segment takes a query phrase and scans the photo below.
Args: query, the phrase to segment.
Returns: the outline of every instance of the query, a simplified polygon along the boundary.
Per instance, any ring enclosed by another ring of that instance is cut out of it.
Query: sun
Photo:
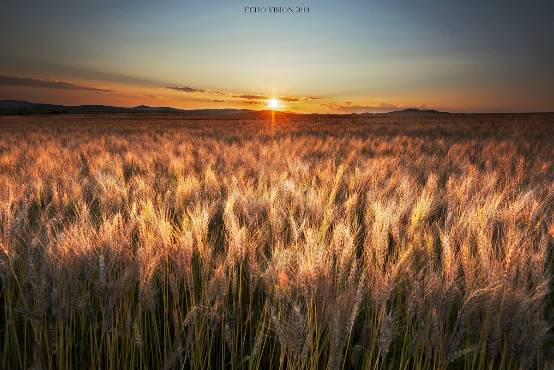
[[[267,103],[268,107],[272,109],[276,109],[279,108],[280,104],[279,100],[275,98],[270,98]]]

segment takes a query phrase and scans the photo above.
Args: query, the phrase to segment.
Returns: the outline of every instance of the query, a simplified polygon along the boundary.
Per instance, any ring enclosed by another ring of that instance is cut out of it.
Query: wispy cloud
[[[261,95],[256,95],[242,94],[234,95],[234,94],[230,96],[232,96],[236,98],[247,100],[266,100],[270,99],[270,97]]]
[[[207,92],[207,90],[199,89],[186,86],[181,87],[179,86],[168,86],[167,89],[169,89],[181,92],[188,93],[203,93]]]
[[[279,100],[286,103],[299,102],[305,102],[319,100],[319,97],[304,97],[282,96],[276,96]],[[262,95],[234,94],[233,97],[246,100],[252,102],[258,102],[262,101],[265,102],[273,97]]]
[[[304,102],[320,100],[322,98],[318,97],[312,97],[308,96],[302,97],[290,97],[283,96],[279,97],[279,99],[285,102]]]
[[[209,89],[196,88],[188,86],[166,86],[167,89],[174,90],[179,92],[188,93],[195,94],[193,93],[207,94],[218,95],[227,96],[231,96],[230,94],[224,91],[215,90]]]
[[[267,100],[271,99],[272,97],[267,95],[238,93],[229,91],[205,89],[186,86],[168,86],[165,88],[188,94],[193,94],[216,95],[223,96],[230,99],[234,99],[245,104],[263,106]],[[319,100],[322,99],[318,97],[306,96],[298,97],[292,96],[278,96],[277,98],[283,102],[287,103],[306,102]],[[217,99],[213,99],[214,102],[232,102],[233,100],[224,101]]]
[[[113,92],[113,90],[103,89],[88,86],[84,86],[68,82],[60,81],[49,79],[41,79],[26,77],[9,76],[5,75],[0,75],[0,85],[17,86],[35,87],[44,88],[61,89],[70,90],[79,90],[101,92]]]
[[[355,104],[351,102],[337,103],[330,102],[332,103],[325,103],[321,105],[330,109],[337,112],[344,113],[354,113],[377,112],[385,112],[404,109],[409,108],[414,106],[399,105],[387,103],[370,104],[366,105]],[[426,108],[425,104],[420,106],[414,108],[417,108]]]

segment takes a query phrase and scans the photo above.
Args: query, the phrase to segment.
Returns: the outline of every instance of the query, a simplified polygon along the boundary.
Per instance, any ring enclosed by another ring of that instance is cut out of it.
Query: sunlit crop
[[[553,364],[552,248],[554,244],[554,119],[550,116],[449,116],[382,116],[351,118],[278,116],[272,126],[266,118],[210,120],[146,114],[135,118],[111,116],[72,116],[1,118],[0,132],[0,368],[101,368],[124,369],[140,368],[325,369],[354,368],[380,369],[445,368],[484,369],[550,368]]]

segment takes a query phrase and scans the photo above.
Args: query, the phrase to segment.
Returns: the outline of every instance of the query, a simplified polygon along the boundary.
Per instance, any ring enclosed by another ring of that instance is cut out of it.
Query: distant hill
[[[121,107],[101,105],[87,105],[71,106],[50,104],[34,103],[25,101],[11,100],[0,100],[0,115],[22,115],[45,114],[59,114],[70,113],[74,114],[95,113],[175,113],[189,115],[200,115],[205,116],[243,114],[253,113],[256,111],[243,109],[199,109],[187,110],[169,107],[154,107],[143,105],[135,107]]]
[[[40,104],[32,103],[24,101],[10,100],[2,100],[0,103],[0,115],[10,115],[28,113],[42,113],[55,112],[61,109],[63,107],[59,105],[47,104]]]
[[[388,114],[444,114],[448,112],[443,112],[432,109],[423,109],[414,108],[410,108],[406,109],[394,111],[387,113]]]
[[[145,105],[141,105],[134,107],[122,107],[102,105],[85,105],[71,106],[51,104],[35,103],[25,101],[13,100],[0,100],[0,115],[25,115],[48,114],[81,114],[104,113],[170,113],[191,116],[218,117],[223,118],[250,118],[265,117],[272,112],[265,109],[261,111],[245,109],[193,109],[189,110],[170,107],[154,107]],[[400,114],[404,115],[411,114],[443,114],[447,113],[431,109],[424,109],[411,108],[382,114]],[[338,118],[364,116],[369,116],[373,113],[363,113],[359,114],[323,114],[322,116],[329,118]],[[280,116],[285,115],[289,116],[302,115],[299,113],[277,111]],[[319,116],[319,113],[314,113],[313,116]]]

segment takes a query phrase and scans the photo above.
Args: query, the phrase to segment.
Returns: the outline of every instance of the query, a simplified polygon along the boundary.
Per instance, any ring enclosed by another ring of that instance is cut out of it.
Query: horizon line
[[[442,110],[426,107],[408,107],[400,109],[386,110],[375,112],[368,111],[364,112],[335,113],[290,111],[278,109],[254,109],[233,107],[223,108],[181,108],[170,106],[155,106],[143,104],[135,105],[119,105],[93,104],[85,104],[73,105],[27,101],[29,100],[7,99],[0,99],[0,103],[10,102],[23,103],[35,105],[44,105],[73,108],[84,107],[101,107],[117,109],[137,109],[141,108],[164,109],[169,109],[182,112],[207,111],[228,111],[230,110],[248,112],[275,112],[299,115],[338,115],[342,116],[372,114],[384,114],[409,111],[416,111],[421,113],[450,114],[553,114],[554,111],[504,111],[491,109],[489,110]],[[110,113],[108,112],[88,112],[92,114]],[[162,113],[160,112],[135,112],[137,113]],[[58,113],[73,114],[70,112],[60,112]],[[0,111],[5,109],[0,106]],[[19,109],[17,108],[10,108],[13,110]],[[134,112],[125,112],[129,114]]]

